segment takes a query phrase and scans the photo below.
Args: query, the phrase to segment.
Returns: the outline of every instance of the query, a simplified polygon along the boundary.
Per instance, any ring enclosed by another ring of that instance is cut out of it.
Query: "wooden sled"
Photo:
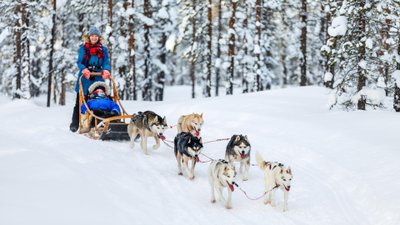
[[[79,133],[84,134],[89,137],[95,139],[106,140],[110,140],[121,141],[130,140],[130,138],[127,131],[127,127],[129,123],[129,119],[133,116],[127,113],[121,103],[119,98],[114,79],[111,76],[109,79],[111,82],[111,99],[120,107],[121,111],[121,115],[105,118],[100,117],[94,114],[93,110],[90,110],[87,104],[87,98],[84,94],[82,84],[82,75],[79,80]],[[84,104],[86,108],[86,113],[82,116],[81,109],[82,104]],[[90,76],[101,76],[101,73],[92,72]],[[93,125],[91,121],[94,120],[94,127]]]

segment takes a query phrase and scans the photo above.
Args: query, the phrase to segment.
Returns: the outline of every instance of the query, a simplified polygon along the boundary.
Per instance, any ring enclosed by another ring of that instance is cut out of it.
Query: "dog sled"
[[[84,93],[82,83],[83,74],[79,80],[79,132],[94,139],[122,141],[131,140],[127,131],[128,121],[132,116],[128,114],[122,105],[120,101],[117,89],[114,80],[111,76],[109,79],[111,82],[111,91],[110,96],[112,101],[113,101],[119,106],[120,110],[120,115],[108,117],[106,118],[98,116],[93,110],[89,108],[87,103],[88,97]],[[96,73],[92,72],[90,76],[101,76],[101,73]],[[85,114],[82,114],[82,105],[85,105],[86,109]]]

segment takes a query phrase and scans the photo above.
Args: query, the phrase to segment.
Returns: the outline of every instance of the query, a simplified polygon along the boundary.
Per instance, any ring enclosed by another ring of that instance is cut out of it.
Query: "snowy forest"
[[[329,104],[333,108],[364,110],[369,107],[377,108],[382,107],[382,98],[393,98],[393,108],[400,112],[400,0],[322,0],[318,1],[306,0],[121,0],[1,0],[0,5],[0,58],[0,91],[14,99],[28,99],[41,95],[47,95],[47,106],[54,104],[64,105],[66,92],[72,91],[77,79],[78,69],[76,65],[78,47],[83,44],[82,37],[92,25],[99,27],[109,49],[112,68],[111,73],[118,85],[119,95],[122,100],[162,101],[165,86],[191,85],[193,98],[246,93],[293,86],[324,86],[333,90]],[[196,96],[196,90],[201,90],[202,96]]]

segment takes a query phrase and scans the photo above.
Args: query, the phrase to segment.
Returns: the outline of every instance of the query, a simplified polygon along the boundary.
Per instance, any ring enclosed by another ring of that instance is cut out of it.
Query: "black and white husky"
[[[160,139],[164,140],[165,138],[163,134],[168,127],[167,122],[165,117],[162,117],[151,111],[146,111],[144,112],[138,112],[137,114],[133,114],[130,124],[128,126],[128,133],[130,137],[130,145],[133,149],[135,139],[140,136],[141,140],[141,147],[144,153],[144,154],[148,154],[147,149],[147,141],[148,137],[154,137],[156,142],[154,146],[153,144],[153,149],[158,149],[160,145]]]
[[[291,186],[291,181],[293,177],[291,169],[278,162],[274,162],[264,161],[262,157],[259,152],[256,152],[256,157],[257,165],[264,171],[265,177],[264,176],[265,184],[265,190],[267,193],[265,196],[264,204],[271,204],[272,208],[276,206],[275,197],[275,192],[278,188],[284,191],[284,200],[283,211],[288,211],[288,196]]]
[[[215,190],[217,190],[219,197],[226,208],[228,209],[232,208],[232,204],[231,197],[232,193],[234,190],[234,181],[236,174],[234,169],[231,164],[224,160],[216,160],[212,161],[209,167],[208,174],[209,178],[209,182],[211,186],[211,202],[214,203],[216,202],[215,195]],[[222,192],[224,188],[228,188],[228,198],[226,201]]]
[[[248,180],[248,173],[250,165],[250,154],[251,146],[249,141],[247,137],[247,135],[233,135],[227,145],[225,155],[225,160],[229,162],[234,168],[234,162],[240,162],[240,172],[242,175],[243,182],[244,181]]]
[[[199,155],[203,147],[202,140],[203,139],[199,138],[188,132],[182,132],[178,133],[174,140],[174,151],[175,155],[178,165],[178,174],[183,176],[181,163],[182,161],[185,170],[189,178],[190,179],[194,179],[195,175],[194,174],[194,169],[196,164],[199,160]],[[188,164],[189,159],[193,162],[189,171]]]

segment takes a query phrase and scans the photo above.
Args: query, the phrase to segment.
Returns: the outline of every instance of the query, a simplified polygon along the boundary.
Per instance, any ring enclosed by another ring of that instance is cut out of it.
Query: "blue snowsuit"
[[[103,46],[101,47],[104,54],[104,58],[98,58],[98,56],[96,55],[91,55],[86,66],[83,64],[84,60],[85,50],[84,45],[81,45],[78,52],[78,58],[77,63],[79,70],[78,78],[76,84],[75,90],[78,94],[79,92],[79,79],[82,74],[82,70],[86,68],[87,68],[93,72],[101,72],[102,70],[106,70],[111,71],[110,62],[108,54],[108,50],[107,47]],[[95,76],[90,79],[82,78],[82,85],[84,93],[84,95],[87,95],[88,89],[90,85],[97,81],[104,81],[101,76]],[[93,66],[93,69],[89,68]]]
[[[120,109],[118,105],[113,101],[107,98],[105,99],[96,99],[88,100],[87,103],[89,109],[94,110],[101,110],[107,112],[114,112],[115,115],[120,115]],[[86,113],[86,107],[83,103],[81,107],[81,112],[82,114]]]

